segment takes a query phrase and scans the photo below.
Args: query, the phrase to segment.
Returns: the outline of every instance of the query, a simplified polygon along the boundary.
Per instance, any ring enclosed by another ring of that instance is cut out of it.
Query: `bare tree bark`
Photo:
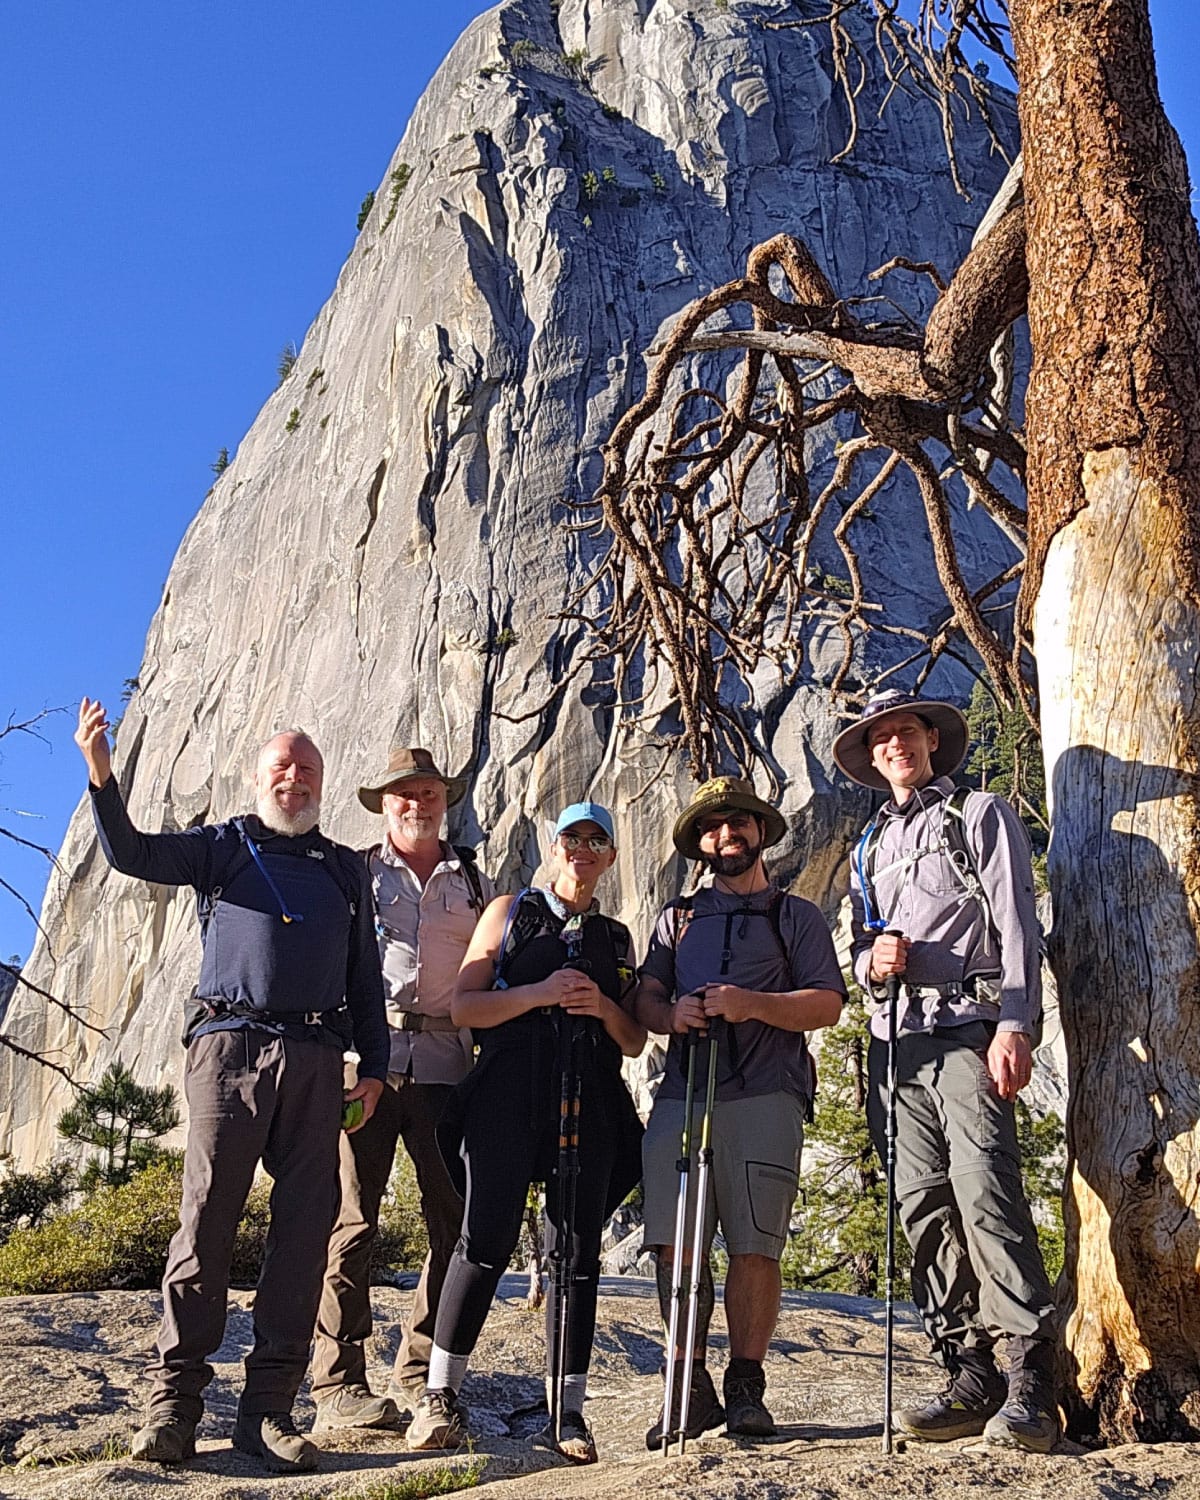
[[[1195,1212],[1200,1165],[1200,821],[1197,802],[1200,737],[1195,648],[1200,635],[1200,256],[1183,153],[1158,99],[1146,0],[1011,0],[1024,154],[1033,371],[1028,394],[1029,554],[1024,593],[1038,660],[1043,738],[1054,814],[1050,855],[1055,956],[1070,1063],[1065,1341],[1075,1389],[1073,1425],[1111,1440],[1189,1438],[1200,1436],[1200,1223]]]

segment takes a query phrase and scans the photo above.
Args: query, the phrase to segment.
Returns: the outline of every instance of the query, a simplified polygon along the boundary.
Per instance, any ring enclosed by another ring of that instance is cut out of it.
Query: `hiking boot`
[[[952,1377],[945,1389],[922,1405],[902,1408],[894,1414],[894,1429],[918,1440],[937,1442],[982,1435],[989,1421],[1002,1406],[1006,1393],[1006,1382],[996,1367],[990,1351],[963,1349],[948,1354],[946,1363]]]
[[[453,1391],[448,1389],[431,1390],[427,1389],[420,1398],[407,1433],[406,1446],[411,1451],[457,1448],[467,1437],[465,1413]]]
[[[760,1362],[733,1358],[724,1373],[723,1390],[727,1436],[768,1437],[776,1435],[777,1428],[764,1402],[766,1380]]]
[[[341,1385],[318,1401],[312,1430],[316,1432],[347,1429],[396,1429],[402,1420],[396,1404],[389,1396],[375,1396],[365,1384]]]
[[[180,1463],[195,1457],[195,1436],[196,1424],[177,1417],[165,1417],[151,1420],[139,1430],[133,1439],[130,1448],[130,1456],[137,1460],[167,1465]]]
[[[244,1413],[239,1410],[232,1437],[232,1446],[239,1451],[260,1460],[268,1471],[276,1473],[296,1473],[311,1472],[318,1467],[319,1449],[296,1430],[291,1413]]]
[[[598,1458],[594,1438],[582,1414],[574,1411],[563,1411],[560,1423],[560,1437],[556,1442],[552,1422],[532,1438],[532,1445],[536,1448],[557,1453],[578,1466],[597,1462]]]
[[[984,1437],[989,1443],[1043,1454],[1049,1452],[1060,1436],[1060,1426],[1055,1396],[1054,1347],[1048,1342],[1021,1338],[1012,1340],[1009,1347],[1010,1363],[1007,1398],[984,1428]]]
[[[388,1382],[387,1395],[396,1406],[401,1424],[409,1423],[426,1389],[426,1381],[420,1378],[400,1381],[393,1376]],[[467,1418],[467,1410],[460,1399],[459,1404],[460,1414],[465,1425]]]
[[[725,1416],[710,1375],[704,1365],[697,1363],[692,1368],[686,1438],[697,1438],[706,1432],[722,1425]],[[679,1439],[679,1417],[681,1410],[683,1360],[676,1360],[674,1368],[673,1381],[671,1442]],[[646,1435],[646,1445],[652,1452],[663,1448],[663,1414],[660,1410],[658,1418]]]

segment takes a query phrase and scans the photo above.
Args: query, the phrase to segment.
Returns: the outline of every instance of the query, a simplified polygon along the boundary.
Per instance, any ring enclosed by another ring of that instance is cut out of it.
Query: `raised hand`
[[[81,701],[78,725],[74,737],[87,766],[91,784],[98,788],[103,787],[111,776],[111,753],[107,735],[109,724],[103,704],[84,697]]]

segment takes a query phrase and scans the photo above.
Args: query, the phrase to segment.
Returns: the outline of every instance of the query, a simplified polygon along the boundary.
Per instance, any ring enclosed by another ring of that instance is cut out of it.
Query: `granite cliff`
[[[529,879],[538,864],[543,819],[565,800],[592,793],[617,809],[621,852],[611,896],[639,938],[682,874],[669,840],[670,814],[690,783],[680,756],[646,798],[644,765],[620,742],[607,676],[588,667],[557,697],[550,687],[585,649],[579,626],[554,622],[600,543],[571,529],[566,503],[589,494],[599,474],[598,445],[646,378],[642,354],[689,299],[741,273],[750,247],[783,229],[807,239],[842,293],[867,291],[866,273],[895,254],[955,265],[1005,168],[976,120],[958,130],[970,203],[954,193],[932,103],[899,94],[877,119],[884,80],[868,77],[855,155],[832,165],[848,125],[823,27],[769,30],[761,22],[815,15],[822,5],[662,0],[510,0],[478,18],[453,48],[413,113],[357,241],[290,374],[264,408],[194,520],[171,568],[117,743],[117,770],[137,824],[171,830],[243,810],[255,745],[281,724],[307,726],[326,753],[326,830],[354,843],[372,831],[353,789],[395,742],[422,743],[474,780],[451,832],[476,844],[502,885]],[[117,1052],[145,1081],[179,1080],[179,1005],[195,978],[196,938],[191,893],[146,886],[107,871],[84,804],[67,832],[28,977],[90,1012],[106,1039],[71,1026],[25,993],[13,999],[3,1025],[24,1045],[52,1051],[80,1078],[95,1076]],[[773,758],[788,776],[782,799],[792,829],[775,867],[807,895],[836,905],[848,841],[864,805],[826,775],[836,718],[818,676],[787,690],[752,682]],[[28,1165],[48,1153],[64,1092],[58,1079],[4,1055],[0,1145]],[[867,547],[863,563],[900,618],[925,624],[940,601],[914,501],[912,525]],[[961,516],[969,570],[988,571],[1004,546],[985,521]],[[998,100],[1001,128],[1016,133],[1006,101]]]

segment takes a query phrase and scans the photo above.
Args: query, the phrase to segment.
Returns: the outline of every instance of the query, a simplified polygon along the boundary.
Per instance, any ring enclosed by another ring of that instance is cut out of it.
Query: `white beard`
[[[256,810],[260,821],[273,832],[288,836],[299,836],[312,830],[318,824],[320,813],[320,799],[313,799],[295,814],[287,814],[276,802],[269,791],[258,798]]]

